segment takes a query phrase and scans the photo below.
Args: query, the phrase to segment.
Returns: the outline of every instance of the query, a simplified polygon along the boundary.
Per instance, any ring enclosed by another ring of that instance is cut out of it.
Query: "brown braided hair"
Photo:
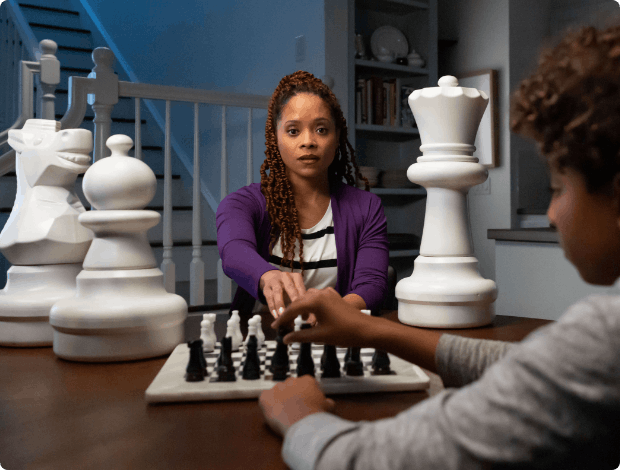
[[[620,24],[600,30],[590,26],[570,31],[554,48],[546,47],[541,54],[537,68],[531,77],[522,81],[518,90],[513,94],[511,106],[511,130],[536,140],[541,154],[546,160],[549,167],[558,170],[569,168],[577,171],[583,176],[589,193],[610,191],[615,175],[620,172]]]
[[[329,108],[336,127],[340,132],[339,143],[334,160],[328,168],[329,187],[345,178],[347,184],[354,186],[356,182],[349,165],[353,164],[355,176],[365,182],[365,190],[369,192],[369,181],[359,172],[354,150],[347,137],[347,124],[337,99],[331,90],[319,79],[310,73],[303,71],[298,71],[281,79],[269,102],[265,131],[266,145],[265,160],[261,166],[261,191],[266,200],[271,227],[269,251],[270,256],[280,234],[283,256],[280,266],[289,265],[293,269],[295,242],[299,239],[301,271],[302,277],[304,272],[303,255],[303,243],[296,205],[290,182],[286,176],[284,164],[278,148],[276,129],[283,109],[292,96],[302,93],[309,93],[320,97]],[[265,172],[270,169],[269,175]]]

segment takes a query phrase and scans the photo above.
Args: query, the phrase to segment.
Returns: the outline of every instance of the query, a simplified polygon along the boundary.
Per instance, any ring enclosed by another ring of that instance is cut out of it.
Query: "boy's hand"
[[[297,378],[290,378],[283,382],[276,384],[272,389],[263,391],[259,398],[259,403],[267,423],[274,432],[283,437],[291,426],[296,422],[313,413],[332,411],[335,405],[334,401],[325,397],[314,378],[308,375]]]
[[[284,337],[284,343],[303,342],[321,343],[345,347],[368,346],[367,341],[368,333],[372,331],[373,323],[376,319],[364,314],[360,310],[346,302],[335,289],[330,287],[319,290],[310,287],[305,295],[292,303],[286,308],[281,316],[270,325],[275,329],[282,325],[290,324],[299,315],[314,314],[317,323],[311,328],[290,333]]]

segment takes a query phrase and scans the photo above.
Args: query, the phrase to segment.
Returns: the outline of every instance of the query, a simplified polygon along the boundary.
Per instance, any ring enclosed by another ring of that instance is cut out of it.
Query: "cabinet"
[[[348,81],[348,116],[349,138],[356,149],[357,161],[360,166],[372,166],[384,170],[397,170],[405,175],[407,169],[421,153],[418,128],[403,125],[399,105],[383,123],[368,122],[369,113],[372,106],[366,106],[365,120],[361,117],[360,106],[363,100],[357,94],[365,80],[375,81],[375,90],[381,89],[377,82],[394,83],[396,104],[402,103],[401,88],[407,86],[414,89],[437,85],[438,47],[437,0],[416,1],[412,0],[349,0]],[[398,269],[399,274],[410,275],[412,267],[411,258],[419,255],[419,239],[422,235],[425,207],[426,190],[422,188],[395,188],[375,187],[370,190],[382,198],[388,224],[388,234],[391,243],[390,264],[402,264],[409,272]],[[401,31],[407,39],[410,54],[413,48],[427,62],[421,67],[372,60],[371,37],[374,31],[387,24]],[[361,34],[368,59],[356,58],[355,36]],[[389,92],[389,85],[384,93],[387,99]],[[407,242],[407,234],[412,239]],[[387,105],[384,112],[389,113]]]

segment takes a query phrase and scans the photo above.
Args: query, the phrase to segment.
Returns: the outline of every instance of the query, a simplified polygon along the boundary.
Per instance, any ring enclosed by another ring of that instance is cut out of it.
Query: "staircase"
[[[68,105],[68,77],[73,76],[88,76],[93,66],[91,55],[94,48],[106,44],[96,44],[90,31],[84,27],[79,15],[86,13],[76,11],[69,0],[24,0],[19,2],[20,9],[38,41],[49,38],[58,44],[57,57],[61,65],[61,80],[55,91],[56,97],[55,107],[57,120],[61,120]],[[191,175],[186,175],[187,183],[183,181],[182,175],[185,169],[173,159],[172,195],[173,199],[173,260],[176,266],[176,293],[182,296],[189,302],[189,264],[191,260],[192,208]],[[202,204],[202,223],[203,243],[202,258],[205,264],[205,306],[192,306],[189,311],[228,309],[230,304],[217,304],[217,280],[215,267],[219,258],[214,222],[215,216],[207,204]],[[156,173],[158,184],[156,196],[147,208],[163,214],[163,136],[156,124],[143,118],[149,116],[143,104],[141,114],[142,158]],[[133,98],[120,98],[113,111],[112,118],[112,134],[124,134],[134,138],[135,128],[135,112]],[[0,231],[4,225],[11,211],[16,192],[16,173],[10,173],[0,178]],[[147,233],[159,265],[163,256],[161,223]],[[81,127],[94,132],[94,114],[90,105]],[[4,286],[6,279],[6,271],[10,266],[0,253],[0,288]],[[86,200],[81,190],[82,175],[77,180],[77,193],[86,206]],[[115,68],[120,80],[129,81],[125,71]],[[233,281],[233,294],[237,286]]]

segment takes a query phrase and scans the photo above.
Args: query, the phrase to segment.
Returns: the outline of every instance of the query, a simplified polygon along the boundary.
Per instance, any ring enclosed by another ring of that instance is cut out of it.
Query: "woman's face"
[[[294,185],[303,181],[317,183],[326,180],[329,165],[333,162],[339,142],[339,134],[328,106],[319,96],[308,93],[300,93],[290,98],[282,110],[280,118],[277,124],[277,144],[290,182]]]
[[[556,227],[565,257],[576,267],[584,281],[598,285],[612,285],[620,275],[620,238],[619,215],[612,198],[602,194],[591,194],[587,192],[584,178],[578,171],[566,167],[560,171],[551,169],[551,188],[553,192],[547,215],[551,223]]]

